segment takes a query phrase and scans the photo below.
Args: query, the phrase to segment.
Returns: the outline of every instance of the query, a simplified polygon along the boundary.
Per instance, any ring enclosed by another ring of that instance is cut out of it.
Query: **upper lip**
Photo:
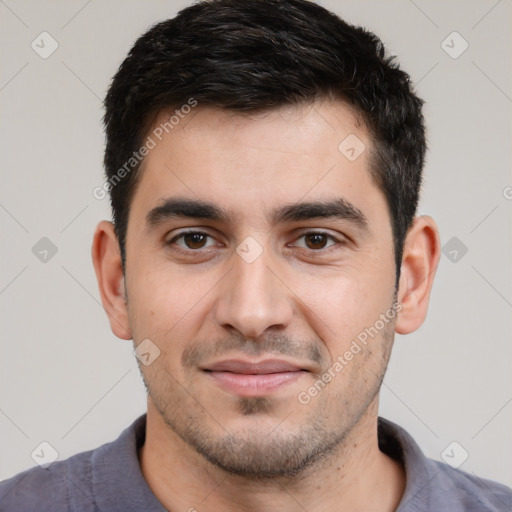
[[[230,359],[217,362],[203,368],[205,370],[215,372],[230,372],[240,374],[246,374],[250,375],[278,373],[285,372],[294,372],[304,370],[296,364],[284,360],[274,359],[269,359],[257,362],[246,361],[239,359]]]

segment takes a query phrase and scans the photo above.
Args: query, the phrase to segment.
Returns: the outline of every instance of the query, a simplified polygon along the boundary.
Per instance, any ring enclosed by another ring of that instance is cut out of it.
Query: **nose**
[[[235,329],[246,338],[257,338],[269,330],[284,330],[290,323],[293,313],[293,295],[278,272],[277,266],[272,263],[264,251],[256,260],[249,263],[237,254],[233,255],[234,263],[234,268],[225,278],[218,292],[218,298],[215,310],[216,322],[226,329]]]

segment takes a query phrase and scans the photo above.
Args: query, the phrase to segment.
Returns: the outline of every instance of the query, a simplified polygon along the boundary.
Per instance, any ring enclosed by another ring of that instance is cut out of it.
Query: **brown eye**
[[[305,245],[310,249],[322,249],[326,247],[329,238],[327,235],[319,233],[312,233],[304,235]]]
[[[191,231],[187,232],[184,232],[176,236],[166,244],[172,247],[175,246],[180,249],[193,251],[197,251],[217,245],[216,240],[210,235],[204,232],[196,231]]]
[[[313,231],[304,233],[300,236],[298,238],[292,246],[298,247],[302,249],[319,252],[328,249],[333,246],[340,246],[344,244],[344,241],[337,238],[327,232]]]
[[[183,236],[183,240],[187,248],[192,249],[199,249],[204,247],[208,238],[208,235],[201,233],[188,233],[181,235]]]

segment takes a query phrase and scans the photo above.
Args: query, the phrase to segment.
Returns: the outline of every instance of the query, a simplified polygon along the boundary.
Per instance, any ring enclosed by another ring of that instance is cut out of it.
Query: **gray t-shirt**
[[[46,469],[34,467],[0,483],[0,512],[166,512],[164,508],[151,491],[143,478],[138,459],[138,449],[143,445],[145,438],[146,415],[142,415],[115,440],[94,450],[78,454],[63,461],[56,461]],[[396,512],[498,512],[512,511],[512,490],[502,485],[453,468],[445,464],[426,458],[410,435],[401,428],[386,420],[379,418],[378,432],[380,449],[391,457],[403,461],[407,480],[405,493]],[[199,504],[190,503],[191,507],[201,511]]]

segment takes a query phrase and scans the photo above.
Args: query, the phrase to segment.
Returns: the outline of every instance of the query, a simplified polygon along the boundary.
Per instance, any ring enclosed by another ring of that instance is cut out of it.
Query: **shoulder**
[[[506,510],[512,510],[512,489],[504,485],[494,481],[486,479],[459,469],[455,469],[448,465],[438,461],[430,460],[431,466],[436,475],[435,478],[435,493],[440,497],[444,497],[448,505],[448,510],[471,512],[502,512]]]
[[[77,454],[64,461],[56,461],[47,468],[43,468],[38,466],[24,471],[0,483],[0,511],[5,512],[67,512],[77,505],[77,499],[81,510],[86,512],[95,510],[91,489],[91,458],[94,451],[90,451]]]
[[[402,461],[406,475],[406,488],[398,509],[401,512],[417,511],[454,512],[497,512],[512,511],[512,490],[504,485],[455,468],[447,464],[426,457],[411,435],[402,428],[388,420],[379,417],[378,429],[380,449],[393,459]]]
[[[80,453],[62,461],[56,461],[46,468],[37,467],[26,470],[0,483],[0,512],[69,512],[73,511],[88,512],[107,511],[136,512],[141,509],[140,504],[146,504],[153,500],[153,510],[161,510],[146,483],[140,469],[137,453],[138,447],[143,444],[145,436],[145,424],[146,414],[138,418],[120,434],[117,439],[102,445],[95,449]]]

